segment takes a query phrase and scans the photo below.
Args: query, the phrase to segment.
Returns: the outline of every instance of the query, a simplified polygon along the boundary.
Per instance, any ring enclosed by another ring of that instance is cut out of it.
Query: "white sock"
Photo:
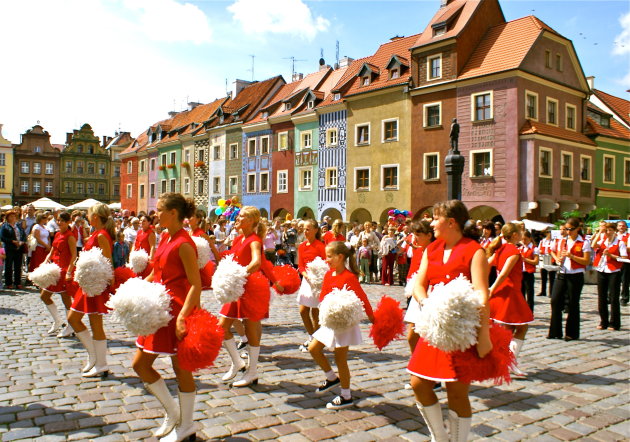
[[[351,399],[351,392],[350,388],[347,389],[341,388],[341,397],[346,400]]]
[[[247,336],[241,336],[240,339],[242,343],[247,343],[248,341],[248,340]]]
[[[51,304],[47,304],[46,306],[56,324],[60,324],[63,322],[58,312],[58,310],[55,304],[53,303]]]
[[[333,381],[338,378],[337,377],[337,376],[333,370],[329,370],[331,371],[325,372],[325,375],[328,381]]]

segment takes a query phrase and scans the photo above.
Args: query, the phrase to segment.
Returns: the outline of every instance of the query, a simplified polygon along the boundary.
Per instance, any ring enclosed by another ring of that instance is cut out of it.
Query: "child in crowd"
[[[372,254],[371,248],[369,247],[367,238],[362,238],[362,244],[358,250],[360,269],[360,283],[371,283],[370,272],[370,262]]]
[[[123,231],[119,231],[116,236],[117,241],[114,245],[112,258],[115,269],[116,268],[125,266],[128,260],[130,251],[129,246],[125,240]]]

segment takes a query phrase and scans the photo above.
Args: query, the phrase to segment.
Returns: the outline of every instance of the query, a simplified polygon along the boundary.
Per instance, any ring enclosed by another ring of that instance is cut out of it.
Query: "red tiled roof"
[[[595,145],[595,143],[583,133],[569,130],[562,128],[530,120],[527,120],[519,132],[520,135],[524,135],[535,134],[544,135],[560,139],[591,145]]]
[[[597,89],[592,89],[594,95],[598,98],[612,110],[618,118],[619,118],[627,124],[630,125],[630,101],[626,100],[622,98],[611,95]]]
[[[475,11],[481,4],[482,0],[454,0],[446,6],[438,10],[423,32],[417,37],[415,43],[409,46],[416,47],[431,44],[436,42],[455,37],[460,33],[473,15]],[[443,34],[438,36],[433,35],[432,25],[446,21],[453,17],[459,12],[459,17],[453,26]]]
[[[52,147],[60,152],[63,152],[65,145],[63,144],[51,144]]]
[[[604,136],[630,141],[630,130],[612,118],[610,120],[610,128],[604,127],[602,126],[590,117],[587,117],[587,125],[585,130],[585,134],[595,136],[599,135]]]

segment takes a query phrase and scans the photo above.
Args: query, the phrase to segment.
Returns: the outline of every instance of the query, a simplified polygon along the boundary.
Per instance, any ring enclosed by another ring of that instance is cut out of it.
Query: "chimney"
[[[445,7],[450,3],[453,1],[451,0],[441,0],[441,3],[440,8],[444,8]]]
[[[402,39],[403,37],[404,39],[404,37],[397,35],[391,38],[390,39],[391,42]]]
[[[201,105],[202,105],[202,103],[196,102],[188,102],[189,110],[192,110]]]
[[[72,142],[73,134],[74,133],[67,133],[66,136],[66,143],[67,145],[71,143]]]
[[[297,81],[301,81],[302,80],[304,76],[303,73],[294,73],[292,79],[293,82]]]
[[[169,112],[168,113],[169,117],[172,118],[178,114],[180,112],[176,111],[171,111]]]
[[[345,56],[339,60],[339,67],[341,68],[346,67],[350,65],[350,63],[354,61],[354,59],[347,56]]]
[[[231,97],[232,99],[236,98],[241,91],[246,87],[251,84],[253,83],[245,80],[237,79],[233,82],[232,88],[232,92]]]
[[[594,86],[595,76],[590,76],[586,77],[587,82],[590,89],[593,90],[594,88]]]

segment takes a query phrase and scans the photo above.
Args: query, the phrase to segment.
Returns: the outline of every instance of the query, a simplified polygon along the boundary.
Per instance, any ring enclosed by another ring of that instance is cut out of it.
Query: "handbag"
[[[28,236],[26,243],[27,244],[27,248],[24,252],[32,252],[36,249],[38,244],[36,239],[32,233]]]

